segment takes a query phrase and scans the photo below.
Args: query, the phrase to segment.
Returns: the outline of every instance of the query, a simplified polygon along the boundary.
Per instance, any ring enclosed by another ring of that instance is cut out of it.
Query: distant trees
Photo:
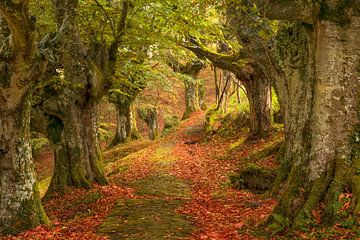
[[[217,67],[230,71],[235,74],[236,78],[244,85],[249,102],[250,110],[251,126],[250,131],[253,136],[259,137],[268,135],[271,130],[271,86],[269,78],[264,73],[255,63],[247,63],[245,59],[238,53],[231,55],[222,54],[211,51],[201,44],[192,40],[190,45],[184,46],[202,58],[207,58]]]

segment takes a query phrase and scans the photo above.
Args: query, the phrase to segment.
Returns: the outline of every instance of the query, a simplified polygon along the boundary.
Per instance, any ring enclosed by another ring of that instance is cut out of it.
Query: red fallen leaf
[[[242,221],[234,225],[236,227],[234,228],[240,229],[244,226],[244,222]]]
[[[320,224],[321,222],[321,216],[319,212],[315,210],[312,210],[312,214],[316,220],[317,224]]]

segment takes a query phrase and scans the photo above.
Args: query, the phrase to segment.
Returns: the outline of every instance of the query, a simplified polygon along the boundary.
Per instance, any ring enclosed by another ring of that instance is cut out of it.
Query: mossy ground
[[[132,182],[130,185],[136,188],[136,194],[144,196],[144,195],[160,197],[188,198],[190,198],[191,193],[189,189],[189,185],[187,182],[178,179],[170,175],[166,174],[160,174],[162,175],[155,174],[157,175],[151,175],[146,178]]]
[[[99,228],[98,233],[107,235],[111,239],[123,239],[132,240],[145,239],[150,240],[173,239],[183,239],[189,236],[194,229],[190,217],[182,214],[176,213],[176,210],[185,202],[180,200],[150,199],[128,199],[126,200],[122,200],[117,203],[113,211]]]
[[[135,193],[140,199],[122,199],[117,202],[111,213],[105,220],[98,229],[99,234],[108,236],[111,239],[127,239],[131,240],[140,239],[158,240],[165,239],[183,239],[189,236],[195,230],[191,217],[176,212],[180,207],[190,199],[191,195],[190,187],[188,182],[179,179],[167,173],[173,164],[178,160],[172,153],[174,145],[171,141],[156,144],[154,148],[142,150],[131,154],[121,159],[111,161],[112,168],[116,165],[116,171],[111,170],[111,177],[117,180],[119,176],[128,174],[132,164],[135,160],[139,160],[142,156],[146,158],[146,163],[151,167],[152,171],[147,175],[142,176],[138,179],[130,181],[124,177],[122,183],[130,187],[135,189]]]

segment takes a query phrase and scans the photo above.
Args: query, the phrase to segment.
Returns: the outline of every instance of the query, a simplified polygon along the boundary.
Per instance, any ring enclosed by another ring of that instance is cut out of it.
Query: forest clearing
[[[0,0],[0,240],[86,239],[141,239],[156,240],[167,239],[212,240],[271,239],[360,239],[360,2],[356,0],[140,0]]]

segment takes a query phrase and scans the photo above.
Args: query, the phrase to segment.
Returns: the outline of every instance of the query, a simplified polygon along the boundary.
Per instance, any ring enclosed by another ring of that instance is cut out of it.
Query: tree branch
[[[311,24],[315,23],[319,13],[320,8],[319,5],[310,1],[304,0],[298,1],[300,0],[254,0],[255,4],[259,7],[261,13],[266,17],[270,19],[277,20],[299,20],[303,22]]]
[[[250,78],[250,76],[252,73],[250,68],[246,68],[247,65],[249,65],[242,57],[240,53],[236,53],[232,55],[227,55],[213,52],[208,49],[200,44],[192,41],[194,46],[188,46],[184,45],[182,46],[191,51],[195,54],[200,58],[204,59],[205,58],[212,62],[214,66],[218,67],[224,70],[227,70],[235,74],[237,78],[245,80]]]

